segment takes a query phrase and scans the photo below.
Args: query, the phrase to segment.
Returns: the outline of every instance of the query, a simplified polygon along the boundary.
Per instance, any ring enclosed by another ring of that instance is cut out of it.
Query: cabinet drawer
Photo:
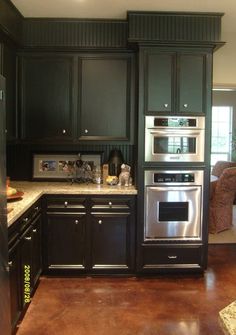
[[[175,246],[171,245],[155,246],[143,246],[143,269],[147,269],[163,267],[187,267],[185,266],[194,267],[200,267],[201,261],[202,246],[198,245],[183,245]]]
[[[94,197],[92,198],[91,199],[91,203],[92,211],[100,210],[98,211],[105,210],[130,210],[130,209],[132,206],[132,201],[133,199],[125,197],[119,197],[121,198],[115,197]]]
[[[63,210],[67,209],[68,210],[72,209],[75,210],[75,209],[84,211],[86,207],[85,198],[75,197],[65,197],[61,198],[57,197],[58,198],[47,198],[47,210]]]
[[[30,209],[25,212],[23,216],[19,219],[19,224],[21,234],[30,224],[31,224],[33,220],[41,211],[41,201],[39,201],[35,203]]]

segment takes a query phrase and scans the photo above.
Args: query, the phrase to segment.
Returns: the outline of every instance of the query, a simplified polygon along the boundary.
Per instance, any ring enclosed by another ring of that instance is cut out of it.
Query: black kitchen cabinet
[[[47,265],[48,271],[60,269],[61,270],[84,270],[86,265],[85,262],[85,237],[86,221],[86,217],[85,213],[67,213],[63,212],[61,213],[48,213],[47,216]]]
[[[10,295],[10,302],[11,318],[11,322],[12,332],[14,332],[16,328],[18,321],[19,321],[22,309],[21,296],[21,263],[19,243],[19,239],[16,239],[13,243],[9,245],[9,273]]]
[[[31,246],[31,290],[33,294],[33,292],[37,286],[42,270],[42,219],[41,214],[40,216],[36,218],[32,224],[31,237],[32,241]]]
[[[42,54],[33,53],[19,55],[19,83],[19,109],[21,116],[21,139],[29,142],[52,143],[60,142],[67,143],[72,143],[80,141],[125,141],[131,143],[134,139],[134,76],[135,72],[134,55],[130,53],[77,54]]]
[[[205,103],[207,91],[207,79],[211,70],[210,68],[211,52],[195,49],[176,49],[171,51],[171,49],[149,48],[142,49],[143,62],[142,69],[143,67],[144,89],[144,105],[145,113],[150,114],[154,113],[171,114],[182,114],[194,115],[207,113]]]
[[[15,332],[17,324],[24,314],[30,302],[32,296],[38,283],[42,268],[41,255],[41,210],[40,201],[38,201],[28,210],[13,224],[8,228],[9,240],[9,262],[10,284],[11,319],[13,333]]]
[[[17,126],[18,118],[16,104],[16,83],[17,75],[16,77],[17,69],[17,60],[16,53],[16,49],[5,43],[2,48],[3,59],[2,63],[3,71],[3,75],[6,79],[6,123],[7,139],[8,141],[15,140],[18,136],[18,131]]]
[[[95,214],[92,214],[92,222],[91,251],[92,269],[93,271],[106,270],[106,274],[110,270],[121,270],[125,271],[133,269],[132,254],[132,250],[133,246],[132,242],[132,216],[128,213],[101,213]]]
[[[132,54],[98,54],[96,55],[86,55],[79,58],[79,83],[78,87],[79,91],[79,98],[80,118],[78,123],[79,129],[79,139],[88,140],[115,140],[128,141],[132,136],[133,113],[134,83],[134,58]]]
[[[180,271],[183,272],[201,272],[204,270],[203,253],[203,248],[202,244],[187,244],[180,243],[170,244],[166,243],[160,244],[143,244],[139,251],[140,255],[141,255],[138,264],[137,271],[143,273],[175,273]]]
[[[73,135],[73,104],[72,100],[73,80],[73,57],[69,56],[51,55],[25,55],[20,58],[20,91],[21,129],[21,138],[24,140],[37,140],[44,141],[57,140],[64,141],[72,139]]]
[[[106,274],[113,273],[131,273],[134,269],[135,231],[135,196],[117,196],[113,195],[109,196],[52,196],[45,196],[45,204],[46,212],[45,217],[44,240],[44,274],[63,274],[65,275],[79,273],[93,274],[100,273]]]

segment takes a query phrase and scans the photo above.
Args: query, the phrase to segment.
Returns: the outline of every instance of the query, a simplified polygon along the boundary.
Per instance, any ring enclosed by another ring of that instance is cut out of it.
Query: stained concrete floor
[[[236,299],[236,244],[232,245],[209,245],[209,264],[204,276],[184,275],[186,276],[163,276],[156,278],[52,278],[42,277],[40,283],[27,312],[18,330],[17,335],[160,335],[224,335],[218,319],[218,311]]]

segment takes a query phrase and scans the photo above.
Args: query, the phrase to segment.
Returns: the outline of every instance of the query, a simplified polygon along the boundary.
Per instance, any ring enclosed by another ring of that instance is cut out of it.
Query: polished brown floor
[[[31,304],[16,335],[160,335],[218,335],[223,334],[218,318],[218,311],[236,299],[236,245],[210,245],[209,250],[209,267],[203,276],[167,276],[149,279],[143,278],[42,278]]]

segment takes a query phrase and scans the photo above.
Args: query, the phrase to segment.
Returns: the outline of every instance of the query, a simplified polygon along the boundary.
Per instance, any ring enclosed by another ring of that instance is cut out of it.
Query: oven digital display
[[[194,174],[192,173],[154,173],[154,183],[172,182],[180,183],[180,182],[182,183],[187,182],[185,183],[193,182],[195,181]]]
[[[184,127],[196,127],[196,119],[188,118],[166,118],[162,117],[164,118],[155,118],[154,121],[154,126],[157,127],[177,127],[175,128]]]

